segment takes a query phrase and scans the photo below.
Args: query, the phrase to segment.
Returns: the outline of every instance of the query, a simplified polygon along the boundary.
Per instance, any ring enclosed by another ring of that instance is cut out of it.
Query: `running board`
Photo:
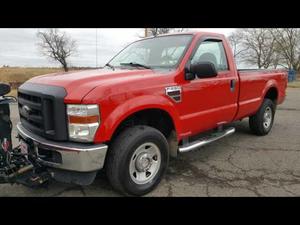
[[[235,128],[231,127],[222,131],[216,132],[213,133],[208,136],[192,142],[190,143],[185,144],[181,146],[179,146],[179,152],[181,153],[190,151],[198,148],[203,146],[220,139],[224,137],[228,136],[234,133],[235,132]]]

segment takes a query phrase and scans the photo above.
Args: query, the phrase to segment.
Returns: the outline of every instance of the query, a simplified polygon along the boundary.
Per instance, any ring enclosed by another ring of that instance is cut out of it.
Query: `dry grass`
[[[8,96],[12,96],[17,97],[17,89],[12,89],[10,93],[6,95]]]
[[[2,67],[1,69],[0,67],[0,82],[9,83],[15,83],[20,84],[36,76],[42,75],[59,72],[63,71],[62,68],[48,68],[44,67],[40,68],[33,68],[27,67],[29,68],[19,67],[10,67],[6,68]],[[17,95],[17,91],[14,86],[13,84],[12,88],[13,88],[11,92],[7,95],[15,96]],[[70,70],[77,70],[88,69],[90,68],[70,68]]]
[[[0,68],[0,82],[11,83],[22,83],[35,76],[37,76],[61,71],[63,70],[60,68],[30,68],[14,67],[10,67],[8,68]],[[16,97],[17,93],[17,89],[12,89],[10,93],[8,95]]]
[[[62,71],[62,69],[60,68],[26,68],[12,67],[10,68],[0,68],[0,82],[20,82],[22,83],[35,76],[57,72]]]
[[[300,88],[300,80],[295,80],[297,81],[291,82],[288,83],[288,87],[293,88]]]

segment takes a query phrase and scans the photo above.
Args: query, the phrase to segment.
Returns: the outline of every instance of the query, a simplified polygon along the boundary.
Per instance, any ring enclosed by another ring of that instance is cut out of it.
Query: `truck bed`
[[[240,119],[251,115],[255,113],[258,109],[262,102],[267,90],[274,86],[278,91],[277,104],[281,104],[285,97],[285,90],[287,83],[287,74],[286,70],[275,70],[253,69],[243,69],[238,71],[240,82],[239,107],[239,111],[236,119]]]

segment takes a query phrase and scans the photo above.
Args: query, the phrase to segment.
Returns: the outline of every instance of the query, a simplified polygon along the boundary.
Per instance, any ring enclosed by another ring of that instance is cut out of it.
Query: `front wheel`
[[[168,142],[162,133],[154,128],[146,126],[136,126],[134,127],[128,128],[119,134],[113,142],[111,146],[106,164],[106,172],[112,186],[117,190],[127,195],[136,195],[138,196],[146,194],[153,190],[159,183],[168,165],[169,155]]]
[[[273,125],[275,113],[275,105],[273,101],[269,99],[264,99],[264,100],[260,108],[257,113],[249,118],[249,124],[251,129],[255,134],[260,136],[267,135],[270,131]]]

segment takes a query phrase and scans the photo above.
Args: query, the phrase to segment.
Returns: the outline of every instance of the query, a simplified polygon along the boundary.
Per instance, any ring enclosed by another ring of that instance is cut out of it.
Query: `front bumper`
[[[39,162],[44,165],[51,167],[65,170],[81,172],[87,172],[96,171],[103,168],[108,146],[104,144],[100,144],[94,145],[75,143],[69,142],[57,142],[51,141],[39,136],[34,134],[23,127],[21,123],[17,123],[17,128],[19,135],[25,140],[31,140],[34,145],[34,149],[37,153]],[[39,156],[40,149],[41,150],[53,151],[60,156],[59,162],[54,162],[50,160],[45,160],[45,158]]]

